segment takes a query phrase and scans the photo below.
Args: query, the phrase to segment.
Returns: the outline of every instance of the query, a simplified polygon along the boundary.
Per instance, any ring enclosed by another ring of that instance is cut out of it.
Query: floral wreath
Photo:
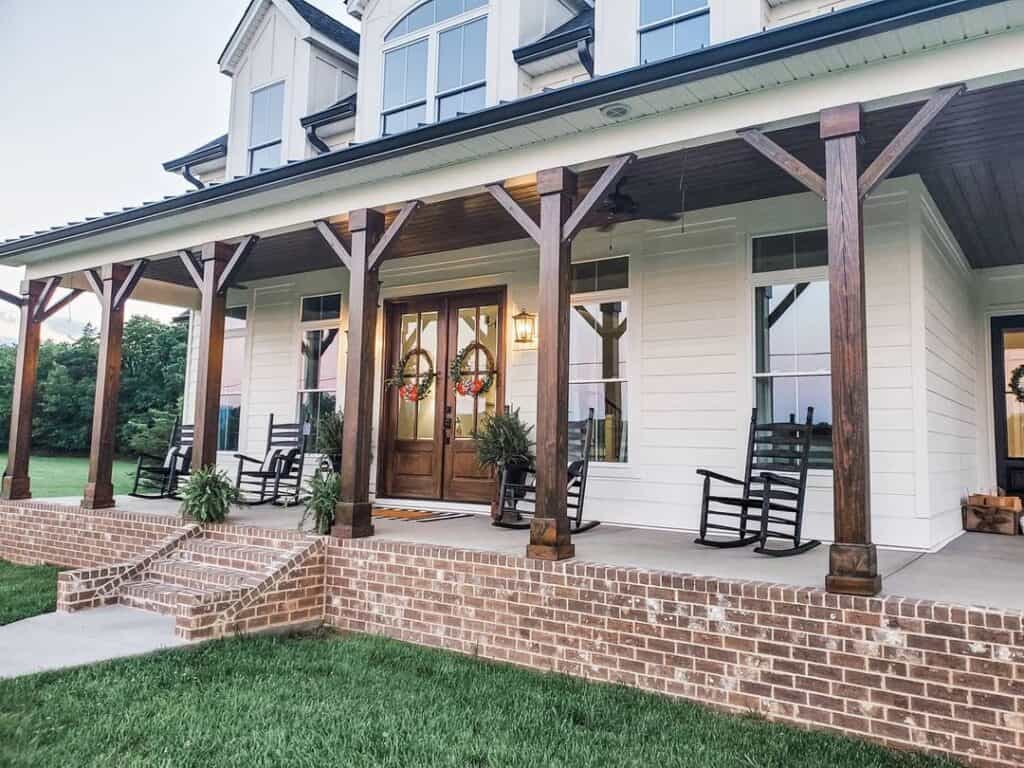
[[[1020,402],[1024,403],[1024,386],[1022,386],[1022,379],[1024,379],[1024,364],[1013,369],[1009,382],[1009,388],[1011,392],[1016,398]]]
[[[411,350],[401,358],[392,370],[392,376],[386,380],[386,386],[397,388],[399,396],[402,400],[415,403],[427,397],[437,376],[431,356],[424,350],[418,347]],[[427,371],[416,376],[415,380],[407,384],[405,370],[409,362],[415,357],[423,356],[427,363]]]
[[[492,388],[497,377],[497,371],[493,355],[487,347],[477,342],[472,342],[460,350],[452,361],[449,372],[452,383],[452,388],[458,395],[476,398],[486,393]],[[480,350],[485,357],[487,368],[483,378],[476,374],[467,377],[463,376],[463,369],[468,358],[476,350]]]

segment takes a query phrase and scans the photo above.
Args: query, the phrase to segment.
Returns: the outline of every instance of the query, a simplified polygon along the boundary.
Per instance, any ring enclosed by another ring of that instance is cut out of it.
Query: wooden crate
[[[1013,510],[1019,512],[1022,510],[1022,503],[1021,498],[1017,496],[1013,496],[977,494],[973,494],[968,497],[967,503],[972,506],[989,507]]]
[[[1000,507],[966,504],[962,508],[964,530],[970,531],[1008,535],[1020,535],[1020,520],[1022,514],[1020,510]]]

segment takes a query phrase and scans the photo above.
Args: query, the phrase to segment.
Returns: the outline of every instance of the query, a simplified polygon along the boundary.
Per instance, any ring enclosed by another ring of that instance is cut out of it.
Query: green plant
[[[319,419],[317,426],[317,451],[327,456],[330,460],[336,472],[340,471],[340,458],[342,450],[344,422],[344,417],[342,413],[331,410],[322,414]]]
[[[132,454],[139,455],[162,456],[166,453],[169,442],[177,420],[177,410],[167,410],[152,408],[146,413],[130,420],[122,429],[127,447]]]
[[[304,529],[309,520],[312,519],[315,532],[321,535],[328,535],[334,522],[336,505],[340,497],[340,476],[334,472],[324,472],[318,469],[311,478],[308,484],[308,497],[305,510],[299,523],[299,530]]]
[[[476,437],[477,458],[481,466],[499,470],[513,464],[532,465],[534,458],[533,448],[534,443],[531,437],[533,426],[528,426],[521,420],[518,409],[507,413],[494,415],[486,418]]]
[[[180,492],[183,503],[181,509],[182,515],[201,523],[219,523],[225,520],[231,508],[239,499],[239,493],[225,473],[212,465],[193,472]]]

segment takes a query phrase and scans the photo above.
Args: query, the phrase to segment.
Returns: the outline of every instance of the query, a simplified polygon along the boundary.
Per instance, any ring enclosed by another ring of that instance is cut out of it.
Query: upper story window
[[[710,40],[710,14],[708,0],[640,0],[640,61],[644,64],[697,50],[708,45]]]
[[[389,135],[412,129],[422,124],[450,118],[485,107],[486,77],[487,0],[429,0],[406,15],[386,36],[386,43],[395,42],[384,52],[383,133]],[[485,9],[474,16],[472,11]]]
[[[277,167],[282,164],[281,150],[283,125],[284,82],[260,88],[251,94],[251,104],[249,152],[249,172],[254,173],[263,170]]]

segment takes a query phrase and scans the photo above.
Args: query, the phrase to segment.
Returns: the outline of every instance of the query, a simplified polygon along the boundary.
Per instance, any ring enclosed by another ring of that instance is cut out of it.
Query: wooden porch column
[[[376,210],[364,209],[352,212],[349,217],[349,229],[351,234],[348,345],[341,472],[341,493],[332,534],[343,539],[373,536],[372,505],[369,500],[377,318],[379,299],[379,259],[374,255],[385,231],[385,216]]]
[[[199,286],[201,293],[198,369],[195,411],[195,427],[192,462],[193,470],[216,464],[220,395],[221,391],[226,307],[226,290],[222,290],[222,277],[233,256],[234,247],[222,242],[210,242],[201,246],[201,282]]]
[[[0,497],[9,500],[31,499],[29,469],[29,457],[31,449],[31,427],[40,340],[41,321],[37,319],[37,312],[45,285],[44,281],[25,281],[21,285],[19,334],[13,392],[7,466],[4,472]]]
[[[88,509],[105,509],[115,506],[113,490],[112,473],[116,438],[117,410],[121,372],[124,317],[124,301],[117,301],[130,271],[129,266],[116,264],[103,266],[100,273],[101,289],[101,318],[88,480],[81,505]]]
[[[826,583],[828,590],[850,594],[875,595],[881,590],[881,580],[877,568],[877,555],[871,534],[867,345],[866,340],[863,199],[860,193],[860,150],[861,106],[854,104],[821,112],[820,134],[825,143],[830,301],[835,544],[830,548],[830,568]]]
[[[572,214],[577,190],[577,176],[567,168],[555,168],[537,174],[537,189],[540,199],[538,326],[537,470],[536,511],[532,521],[527,556],[540,559],[561,560],[574,557],[567,514],[566,471],[568,464],[568,388],[571,237],[564,237],[565,225]]]

